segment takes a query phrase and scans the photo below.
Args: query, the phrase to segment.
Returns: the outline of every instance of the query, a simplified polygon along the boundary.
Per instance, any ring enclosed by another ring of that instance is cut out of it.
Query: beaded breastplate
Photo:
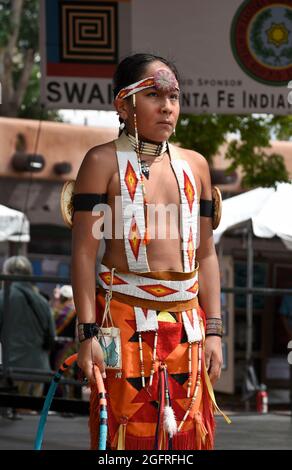
[[[147,256],[147,249],[143,241],[145,234],[145,219],[142,188],[141,186],[139,170],[136,154],[131,145],[126,135],[123,133],[115,142],[116,148],[117,160],[119,169],[123,219],[123,229],[125,248],[129,271],[142,272],[150,271]],[[181,159],[177,148],[169,143],[170,162],[178,184],[180,197],[180,231],[182,240],[183,262],[184,272],[192,272],[195,268],[195,255],[197,242],[198,228],[198,201],[196,184],[190,167],[187,161]]]

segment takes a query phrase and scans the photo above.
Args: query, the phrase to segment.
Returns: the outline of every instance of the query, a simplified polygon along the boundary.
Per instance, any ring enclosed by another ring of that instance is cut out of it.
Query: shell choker
[[[138,146],[135,137],[128,133],[126,133],[127,136],[132,146],[136,153],[153,156],[159,156],[166,152],[167,150],[167,141],[164,141],[158,144],[154,144],[146,141],[143,141],[139,139],[138,144]]]

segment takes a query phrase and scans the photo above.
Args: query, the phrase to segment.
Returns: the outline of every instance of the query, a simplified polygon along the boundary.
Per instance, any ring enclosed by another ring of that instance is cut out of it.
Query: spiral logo
[[[64,0],[60,2],[60,15],[61,19],[60,23],[61,31],[61,57],[63,62],[72,62],[77,61],[80,63],[117,63],[117,57],[118,42],[117,31],[117,2],[100,2],[72,1]]]

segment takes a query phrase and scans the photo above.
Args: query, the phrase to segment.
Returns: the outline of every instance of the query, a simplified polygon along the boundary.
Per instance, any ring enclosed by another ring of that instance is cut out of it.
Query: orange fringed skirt
[[[111,313],[114,325],[120,329],[122,346],[122,372],[107,369],[105,383],[108,405],[108,448],[114,450],[147,450],[160,449],[187,450],[212,449],[214,445],[214,433],[215,429],[213,392],[205,369],[204,358],[204,343],[202,353],[202,369],[200,383],[196,399],[192,408],[180,431],[176,433],[170,442],[165,433],[158,428],[164,427],[161,419],[161,376],[159,372],[162,364],[167,368],[169,394],[178,426],[189,408],[196,384],[198,368],[198,343],[192,344],[192,381],[190,398],[187,398],[187,387],[189,376],[189,345],[184,329],[181,312],[171,313],[173,320],[169,321],[161,303],[161,315],[157,310],[159,325],[156,361],[152,385],[147,384],[151,368],[155,332],[148,332],[142,333],[144,366],[145,370],[146,387],[142,386],[138,335],[136,331],[134,308],[112,298],[111,303]],[[98,449],[99,413],[98,395],[92,392],[90,403],[90,419],[91,449]],[[97,293],[97,322],[100,324],[104,309],[105,302],[103,293]],[[205,324],[204,311],[197,304],[197,309],[203,328]]]

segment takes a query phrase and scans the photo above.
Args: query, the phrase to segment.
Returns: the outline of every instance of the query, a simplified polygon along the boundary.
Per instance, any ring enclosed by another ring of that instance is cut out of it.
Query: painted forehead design
[[[134,94],[147,88],[154,87],[159,90],[166,92],[175,91],[179,91],[179,88],[177,80],[174,74],[170,70],[164,69],[158,69],[153,76],[145,78],[130,85],[120,90],[115,99],[124,99]]]

